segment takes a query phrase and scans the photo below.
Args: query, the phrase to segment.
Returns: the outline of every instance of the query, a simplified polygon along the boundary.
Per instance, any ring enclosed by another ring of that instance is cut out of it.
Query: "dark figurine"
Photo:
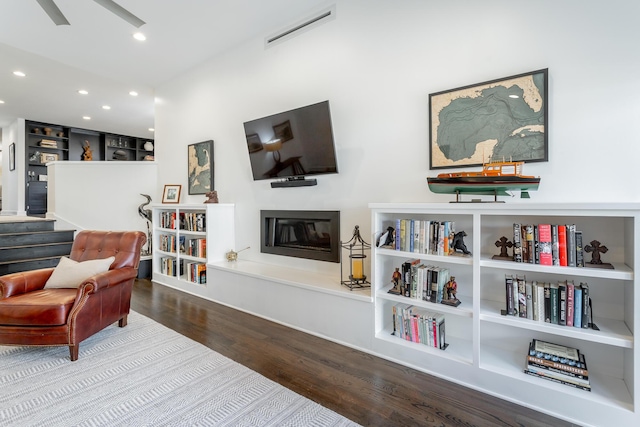
[[[443,298],[441,302],[443,304],[452,306],[456,307],[462,303],[457,298],[457,283],[454,276],[451,276],[450,280],[445,284],[445,290],[447,294],[447,298],[445,299]]]
[[[612,269],[615,268],[611,265],[613,264],[602,262],[601,257],[601,253],[607,253],[609,249],[598,241],[594,240],[584,247],[585,252],[592,253],[592,260],[586,263],[585,262],[585,267],[592,267]]]
[[[465,231],[462,231],[455,233],[453,241],[453,247],[454,251],[459,251],[463,253],[464,254],[470,254],[463,240],[463,238],[467,236],[466,232]]]
[[[204,203],[219,203],[218,198],[217,191],[212,191],[205,194],[207,196],[207,200],[204,201]]]
[[[399,295],[401,294],[400,283],[402,275],[400,272],[398,267],[396,267],[395,270],[392,275],[392,282],[394,286],[391,290],[388,291],[388,293]]]
[[[393,246],[395,241],[395,228],[390,226],[389,226],[385,232],[381,235],[378,241],[377,247]]]

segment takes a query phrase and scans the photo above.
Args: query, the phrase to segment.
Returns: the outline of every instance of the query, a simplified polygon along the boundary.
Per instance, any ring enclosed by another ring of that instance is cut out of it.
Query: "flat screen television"
[[[258,119],[245,122],[244,127],[252,172],[254,180],[275,179],[282,179],[292,181],[304,181],[304,176],[338,173],[331,119],[329,101],[325,101],[316,104],[310,105]],[[310,183],[297,185],[315,185],[315,180]]]

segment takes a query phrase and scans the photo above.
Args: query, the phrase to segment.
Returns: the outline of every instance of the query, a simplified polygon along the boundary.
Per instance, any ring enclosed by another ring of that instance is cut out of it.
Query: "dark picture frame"
[[[180,199],[181,189],[181,185],[168,184],[164,186],[162,201],[163,204],[178,204]]]
[[[246,135],[247,145],[248,143],[249,154],[254,153],[262,150],[263,146],[261,141],[259,135],[254,133],[255,134]]]
[[[481,165],[490,161],[513,161],[536,162],[548,161],[548,68],[435,93],[429,94],[429,133],[430,169],[452,168]]]
[[[208,140],[201,142],[188,145],[188,195],[206,194],[214,190],[214,140]]]
[[[291,128],[290,122],[291,121],[287,120],[279,124],[273,126],[274,135],[274,139],[279,139],[283,142],[293,139],[292,129]]]
[[[9,147],[9,169],[10,171],[14,171],[15,169],[15,143],[11,143]]]

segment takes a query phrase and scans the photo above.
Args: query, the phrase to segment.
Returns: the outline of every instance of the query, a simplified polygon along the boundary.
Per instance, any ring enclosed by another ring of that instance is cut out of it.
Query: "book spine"
[[[567,243],[567,266],[572,267],[576,267],[576,243],[575,238],[576,226],[577,225],[573,224],[566,225]]]
[[[401,223],[402,219],[396,219],[395,230],[395,240],[394,244],[395,246],[395,250],[401,250],[401,239],[400,237],[402,232]]]
[[[552,249],[551,224],[538,224],[539,246],[539,265],[553,265]]]
[[[590,297],[589,292],[589,288],[587,283],[580,283],[580,287],[582,291],[582,328],[589,328],[589,320],[590,322],[589,316],[590,312],[589,301]]]
[[[584,267],[584,256],[583,239],[583,235],[582,231],[580,231],[576,230],[575,234],[576,248],[576,266],[579,267]]]
[[[519,317],[523,318],[527,318],[527,311],[526,290],[525,279],[521,278],[517,278],[518,286],[518,307]]]
[[[530,224],[525,226],[525,228],[527,245],[527,249],[528,263],[533,264],[535,263],[535,251],[534,244],[535,246],[534,231],[534,226]]]
[[[524,372],[529,375],[555,382],[572,387],[580,389],[591,392],[591,387],[589,386],[585,386],[578,384],[562,380],[547,376],[541,375],[538,373],[525,369]]]
[[[550,323],[554,324],[558,324],[559,320],[559,313],[558,309],[559,305],[559,292],[558,285],[554,284],[550,284]]]
[[[569,369],[565,369],[573,367],[559,367],[558,364],[541,359],[529,356],[527,359],[528,366],[532,366],[541,369],[545,369],[558,374],[565,375],[568,377],[571,377],[584,380],[589,380],[588,371],[579,368]]]
[[[545,311],[545,290],[544,283],[536,283],[536,288],[535,292],[537,296],[538,303],[537,312],[537,320],[541,322],[546,322]]]
[[[533,290],[532,283],[530,282],[525,282],[526,302],[526,318],[529,319],[533,320]]]
[[[582,298],[582,290],[579,286],[575,286],[574,293],[574,319],[573,326],[578,328],[582,328],[582,307],[583,303]]]
[[[574,322],[574,312],[575,302],[574,297],[575,289],[574,285],[572,281],[567,281],[567,290],[566,313],[566,326],[573,326]]]
[[[513,256],[515,262],[523,262],[522,253],[521,225],[520,223],[514,223],[513,226],[514,235],[513,242]]]
[[[544,321],[547,323],[551,323],[551,312],[552,314],[551,305],[551,293],[550,282],[549,284],[548,282],[544,284]]]
[[[560,265],[559,258],[559,254],[558,231],[558,226],[554,224],[555,225],[551,225],[552,239],[552,262],[554,266],[558,266]]]
[[[505,295],[506,301],[506,310],[508,315],[514,315],[515,313],[513,301],[514,301],[513,294],[513,277],[509,275],[505,275],[505,285],[506,291]]]
[[[562,326],[566,326],[567,319],[566,314],[566,307],[567,297],[566,284],[561,282],[558,285],[559,294],[558,309],[559,316],[558,317],[558,324]]]
[[[568,266],[567,251],[567,242],[566,225],[558,225],[558,242],[559,264],[561,266]]]
[[[527,225],[525,224],[521,224],[521,242],[522,258],[522,262],[524,263],[528,263],[529,261],[529,246],[527,236],[527,230],[526,232]]]

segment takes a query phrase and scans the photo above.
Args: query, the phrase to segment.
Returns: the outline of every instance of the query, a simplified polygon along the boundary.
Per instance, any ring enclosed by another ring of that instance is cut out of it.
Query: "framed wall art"
[[[199,194],[205,194],[214,190],[214,140],[210,140],[188,145],[188,194],[192,195]]]
[[[11,143],[9,147],[9,170],[11,171],[15,170],[15,143]]]
[[[173,185],[165,185],[163,193],[162,203],[175,203],[175,204],[179,203],[181,190],[181,185]]]
[[[430,169],[461,167],[479,165],[491,161],[520,161],[531,162],[548,161],[548,68],[531,72],[431,94],[429,96],[430,136]]]

